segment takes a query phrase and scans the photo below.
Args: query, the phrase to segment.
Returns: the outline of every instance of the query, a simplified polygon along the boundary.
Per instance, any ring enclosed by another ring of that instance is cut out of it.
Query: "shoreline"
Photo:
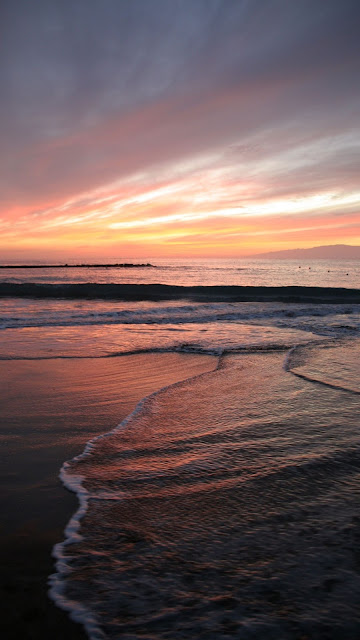
[[[55,572],[54,561],[51,555],[54,545],[63,540],[65,526],[78,508],[77,496],[63,488],[58,477],[61,466],[65,461],[81,453],[89,440],[116,427],[135,407],[141,399],[163,387],[215,368],[218,359],[212,355],[163,353],[159,354],[142,354],[102,360],[83,360],[1,361],[4,400],[1,412],[3,430],[1,438],[5,448],[5,462],[2,473],[6,490],[1,501],[3,524],[0,535],[3,570],[1,584],[3,610],[4,638],[14,640],[20,637],[61,640],[66,636],[70,640],[84,640],[86,635],[81,625],[74,622],[48,598],[48,577]]]

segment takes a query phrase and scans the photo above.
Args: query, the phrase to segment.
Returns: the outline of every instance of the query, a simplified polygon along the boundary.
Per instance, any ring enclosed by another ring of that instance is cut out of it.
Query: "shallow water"
[[[148,262],[157,268],[132,268],[128,269],[107,267],[103,268],[37,269],[0,269],[0,282],[35,282],[40,283],[49,282],[58,284],[71,282],[82,283],[159,283],[173,285],[227,285],[280,286],[294,285],[305,286],[360,288],[360,263],[356,260],[345,261],[337,260],[314,260],[308,261],[286,260],[232,259],[169,259],[150,258],[139,261],[134,259],[133,263]],[[123,262],[116,258],[111,263]]]
[[[295,374],[308,380],[339,389],[351,391],[360,394],[359,360],[360,354],[360,341],[358,337],[354,339],[322,344],[299,346],[294,348],[289,355],[287,366]]]
[[[162,351],[217,355],[218,369],[168,387],[141,401],[134,413],[112,432],[114,423],[105,426],[103,435],[87,443],[85,452],[62,466],[61,481],[79,496],[80,507],[67,526],[64,542],[54,547],[58,571],[51,579],[51,598],[84,625],[91,639],[151,640],[197,638],[260,640],[359,639],[360,631],[359,533],[360,529],[359,477],[360,305],[260,302],[130,301],[3,298],[0,319],[0,360],[32,360],[27,366],[44,366],[61,359],[64,369],[77,359],[87,376],[105,357],[114,362],[143,352],[162,359]],[[359,263],[315,263],[306,271],[293,263],[190,262],[159,265],[159,270],[61,270],[12,273],[12,281],[63,282],[75,281],[189,284],[289,285],[339,287],[360,287]],[[101,390],[89,397],[86,412],[100,412]],[[109,378],[109,388],[116,407],[116,381]],[[330,296],[336,303],[335,289]]]
[[[360,327],[360,309],[358,304],[313,304],[236,302],[232,303],[203,303],[184,301],[148,302],[84,301],[13,299],[3,299],[0,317],[0,359],[26,358],[81,357],[100,357],[144,351],[164,350],[191,351],[220,354],[224,351],[252,348],[282,348],[313,340],[357,335]]]
[[[360,518],[359,495],[359,468],[360,454],[358,428],[359,394],[307,382],[284,370],[284,355],[272,352],[225,356],[215,371],[165,389],[144,402],[123,426],[89,446],[86,453],[63,467],[63,480],[82,496],[82,517],[79,530],[77,515],[70,526],[68,543],[57,548],[60,570],[70,571],[54,580],[54,590],[58,603],[72,610],[72,615],[82,620],[92,638],[203,638],[211,636],[215,638],[357,638],[360,627],[358,553]],[[354,360],[354,375],[360,373]],[[340,359],[342,346],[336,348]]]

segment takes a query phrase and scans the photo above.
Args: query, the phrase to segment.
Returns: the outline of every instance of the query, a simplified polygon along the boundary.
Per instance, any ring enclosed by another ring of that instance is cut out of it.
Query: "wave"
[[[37,308],[35,312],[25,304],[17,303],[16,308],[13,304],[7,309],[3,307],[0,319],[0,329],[45,326],[71,326],[111,324],[135,325],[142,324],[179,324],[222,322],[250,322],[273,321],[283,326],[297,324],[297,328],[311,331],[316,322],[324,330],[324,318],[328,318],[326,328],[332,329],[328,321],[329,316],[338,317],[342,315],[340,328],[350,330],[357,329],[359,309],[357,305],[327,304],[318,305],[298,304],[259,303],[255,302],[242,303],[234,302],[204,302],[188,304],[174,303],[169,305],[159,303],[142,305],[138,308],[134,302],[130,308],[129,303],[93,301],[87,304],[83,302],[81,309],[75,310],[71,302],[58,301],[45,301],[41,309]],[[301,317],[304,321],[300,327],[298,321]]]
[[[356,395],[360,395],[359,374],[359,361],[358,356],[360,343],[360,339],[350,340],[333,339],[325,341],[293,346],[288,353],[284,365],[285,370],[306,381],[328,387],[336,390],[349,392]]]
[[[332,382],[329,380],[320,379],[319,377],[313,376],[309,374],[301,373],[298,371],[291,371],[295,376],[316,384],[320,384],[333,389],[341,391],[346,391],[360,396],[360,387],[352,387],[349,385],[338,383]]]
[[[118,433],[126,429],[130,422],[137,419],[140,415],[150,412],[154,401],[170,388],[178,388],[189,382],[206,376],[208,371],[164,387],[141,400],[130,415],[125,418],[122,422],[109,432],[95,437],[88,441],[83,452],[68,462],[64,463],[60,471],[59,477],[66,488],[78,495],[79,507],[68,523],[64,531],[65,537],[64,541],[55,545],[53,549],[52,554],[56,561],[56,573],[50,576],[48,580],[50,597],[58,607],[70,613],[70,617],[76,622],[83,624],[91,640],[103,640],[107,637],[101,630],[91,610],[78,602],[74,602],[65,595],[65,579],[69,572],[65,551],[67,546],[82,541],[82,536],[79,531],[81,522],[88,509],[89,500],[92,496],[83,483],[84,477],[70,472],[71,465],[88,457],[94,450],[97,443],[112,436],[114,433]],[[215,372],[221,365],[221,358],[219,358]]]
[[[77,299],[149,300],[189,299],[198,301],[279,302],[308,302],[321,304],[344,303],[360,303],[360,290],[355,289],[320,287],[287,286],[281,287],[246,286],[181,286],[157,284],[98,284],[94,283],[64,284],[10,283],[4,281],[0,286],[0,297],[60,298]]]
[[[359,459],[357,405],[345,395],[303,384],[282,370],[280,354],[259,356],[221,358],[215,370],[165,388],[143,400],[126,420],[112,431],[89,442],[84,453],[62,467],[63,484],[79,495],[80,507],[66,529],[66,540],[54,548],[58,573],[50,578],[51,597],[76,620],[82,622],[92,640],[123,637],[182,638],[206,637],[210,629],[215,637],[267,638],[322,637],[334,640],[339,637],[358,638],[358,597],[360,584],[354,559],[358,546],[358,471]]]
[[[131,349],[109,353],[91,354],[64,354],[38,355],[34,356],[30,355],[18,355],[14,354],[8,355],[0,355],[0,361],[21,360],[35,361],[48,360],[63,360],[100,359],[105,359],[144,354],[159,353],[185,353],[203,355],[209,355],[219,357],[231,354],[238,354],[242,353],[246,354],[255,353],[278,352],[287,352],[293,346],[290,344],[283,344],[273,343],[261,345],[240,345],[232,347],[208,347],[198,344],[186,343],[167,347],[158,347]]]

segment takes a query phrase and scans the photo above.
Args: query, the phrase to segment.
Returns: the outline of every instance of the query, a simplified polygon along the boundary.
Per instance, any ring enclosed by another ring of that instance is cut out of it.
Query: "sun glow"
[[[310,12],[299,3],[287,3],[283,11],[270,3],[191,3],[147,2],[140,12],[134,3],[91,3],[84,15],[81,8],[51,8],[51,3],[32,3],[30,11],[18,12],[10,2],[4,15],[7,25],[1,67],[4,88],[0,121],[2,133],[0,188],[0,250],[5,258],[17,255],[24,259],[61,255],[65,261],[75,258],[139,257],[168,255],[227,256],[336,243],[360,243],[359,128],[358,42],[353,7],[343,2],[315,3]],[[70,27],[71,23],[81,30],[81,40]]]
[[[174,252],[187,254],[191,248],[198,255],[214,254],[216,249],[223,255],[248,254],[274,247],[282,248],[286,237],[286,246],[291,247],[301,236],[303,246],[312,246],[316,237],[326,237],[331,241],[341,235],[353,241],[354,236],[360,237],[359,223],[357,213],[360,202],[360,192],[325,191],[321,193],[267,198],[260,195],[264,191],[258,183],[236,182],[226,171],[202,170],[200,175],[182,177],[176,181],[171,174],[154,187],[148,178],[145,184],[130,188],[126,184],[116,192],[99,194],[98,190],[81,194],[67,202],[42,211],[19,215],[15,228],[2,219],[2,237],[6,239],[7,245],[19,245],[19,229],[22,234],[20,246],[26,248],[34,244],[40,248],[45,247],[51,233],[56,233],[53,249],[62,247],[71,251],[75,247],[96,247],[102,255],[119,243],[124,255],[133,253],[149,255],[152,251],[165,255]]]

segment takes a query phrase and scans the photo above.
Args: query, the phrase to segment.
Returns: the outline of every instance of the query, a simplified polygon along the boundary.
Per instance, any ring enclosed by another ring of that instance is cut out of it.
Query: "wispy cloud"
[[[0,61],[2,148],[0,162],[0,214],[2,218],[3,248],[20,244],[35,248],[47,238],[49,251],[62,245],[72,251],[85,245],[104,251],[121,234],[123,251],[161,249],[165,243],[194,243],[200,252],[215,220],[223,225],[221,252],[235,251],[234,219],[241,225],[245,216],[254,218],[247,251],[255,251],[264,234],[275,247],[287,233],[291,243],[306,243],[308,236],[321,243],[333,228],[344,239],[352,235],[360,241],[357,229],[335,221],[335,214],[345,216],[359,212],[358,178],[360,169],[359,86],[360,64],[357,27],[360,8],[356,0],[305,0],[299,4],[280,0],[265,1],[178,0],[134,0],[127,2],[91,0],[65,1],[41,0],[35,4],[20,0],[17,4],[2,3],[0,19],[5,28]],[[291,223],[299,215],[306,219],[315,213],[320,222],[316,228]]]

